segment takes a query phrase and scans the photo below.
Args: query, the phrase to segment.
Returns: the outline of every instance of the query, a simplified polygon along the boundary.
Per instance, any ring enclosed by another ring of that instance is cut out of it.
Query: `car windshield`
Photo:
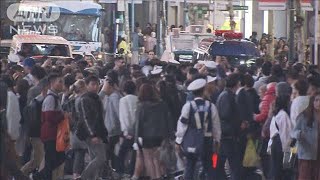
[[[20,54],[25,54],[31,56],[57,56],[70,57],[69,48],[69,46],[68,45],[60,44],[31,44],[27,43],[29,44],[22,44],[21,50]]]
[[[63,37],[68,40],[71,41],[81,41],[92,42],[96,42],[99,40],[99,36],[98,25],[99,17],[94,16],[80,15],[62,15],[64,14],[60,15],[59,19],[51,24],[49,25],[53,25],[57,27],[58,34],[54,34]]]

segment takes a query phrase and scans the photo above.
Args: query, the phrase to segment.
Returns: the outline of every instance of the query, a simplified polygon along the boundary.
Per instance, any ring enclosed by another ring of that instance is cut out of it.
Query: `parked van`
[[[25,34],[23,35],[17,35],[13,36],[13,37],[8,58],[10,62],[20,62],[24,59],[28,57],[32,57],[36,59],[41,59],[44,57],[63,59],[73,58],[72,53],[72,48],[69,42],[65,39],[61,37],[57,36],[44,35],[32,34]]]

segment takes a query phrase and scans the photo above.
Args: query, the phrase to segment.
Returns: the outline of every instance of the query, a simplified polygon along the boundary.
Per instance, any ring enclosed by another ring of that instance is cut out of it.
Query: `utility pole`
[[[217,0],[214,0],[214,9],[213,22],[213,29],[216,30],[216,26],[217,24],[216,22],[217,18],[216,20],[217,8]]]
[[[268,17],[269,15],[268,19],[269,23],[268,21],[268,34],[270,34],[272,39],[273,40],[269,43],[268,52],[269,56],[270,54],[271,59],[274,59],[274,12],[273,10],[269,10]]]
[[[156,52],[158,57],[160,57],[162,53],[161,52],[162,47],[161,49],[162,44],[161,39],[162,41],[162,22],[163,6],[162,8],[163,4],[163,0],[157,0],[157,29],[157,44],[156,48],[157,47]]]
[[[315,30],[314,39],[315,37],[314,42],[314,61],[315,65],[319,65],[318,52],[319,37],[318,36],[319,28],[318,30],[319,26],[319,14],[318,16],[319,10],[319,2],[318,0],[314,0],[314,5],[315,9],[314,7],[315,15],[315,27],[314,32]]]
[[[135,31],[135,7],[134,0],[131,0],[131,25],[132,29],[131,30],[133,34]]]
[[[184,13],[183,11],[184,17],[184,28],[186,28],[187,24],[187,4],[186,0],[184,0]]]
[[[295,52],[294,35],[294,10],[295,12],[294,5],[294,1],[292,0],[288,0],[289,8],[289,14],[290,18],[289,19],[289,27],[290,25],[289,32],[289,62],[290,64],[294,64],[295,60]]]
[[[128,44],[130,40],[130,33],[129,22],[130,24],[129,19],[129,3],[128,1],[130,0],[125,0],[125,33],[127,36],[126,40]]]

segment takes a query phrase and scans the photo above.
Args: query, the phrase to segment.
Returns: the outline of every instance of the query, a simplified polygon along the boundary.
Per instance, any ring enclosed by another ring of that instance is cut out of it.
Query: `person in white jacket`
[[[283,160],[284,152],[290,152],[290,145],[291,141],[290,134],[292,130],[292,124],[288,112],[288,107],[290,100],[290,95],[283,95],[276,98],[274,114],[270,126],[270,139],[268,147],[270,153],[271,148],[271,159],[272,175],[273,179],[281,180],[290,179],[287,172],[283,168]]]
[[[138,98],[135,94],[136,90],[136,87],[133,81],[127,81],[124,84],[123,90],[124,89],[125,96],[120,99],[119,104],[119,118],[121,126],[121,131],[123,132],[123,136],[124,140],[120,147],[119,154],[119,158],[120,164],[119,171],[120,173],[124,173],[125,167],[124,168],[125,159],[126,155],[132,147],[132,146],[134,142],[133,134],[134,136],[135,114],[137,108]],[[133,172],[134,164],[130,164],[130,166],[129,171]]]
[[[292,89],[293,89],[292,95],[295,96],[292,102],[290,112],[290,117],[292,124],[293,129],[296,125],[296,120],[299,114],[301,113],[308,107],[310,98],[307,95],[308,88],[308,84],[306,80],[302,79],[301,79],[292,85]]]
[[[21,116],[19,104],[19,98],[15,93],[13,89],[14,84],[13,79],[12,80],[9,76],[4,78],[8,86],[7,103],[7,109],[6,113],[7,123],[7,130],[12,140],[16,141],[19,137],[20,133],[20,129],[21,125],[20,124]]]

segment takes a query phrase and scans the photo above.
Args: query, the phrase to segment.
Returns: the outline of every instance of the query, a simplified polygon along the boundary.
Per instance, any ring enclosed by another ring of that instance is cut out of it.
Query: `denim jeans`
[[[125,162],[127,155],[131,149],[132,150],[133,150],[132,146],[134,142],[134,141],[133,137],[132,139],[124,139],[124,140],[120,147],[119,154],[119,173],[125,173],[125,167]],[[134,154],[132,154],[132,157],[129,166],[129,171],[127,172],[126,173],[132,174],[133,173],[135,160]]]

